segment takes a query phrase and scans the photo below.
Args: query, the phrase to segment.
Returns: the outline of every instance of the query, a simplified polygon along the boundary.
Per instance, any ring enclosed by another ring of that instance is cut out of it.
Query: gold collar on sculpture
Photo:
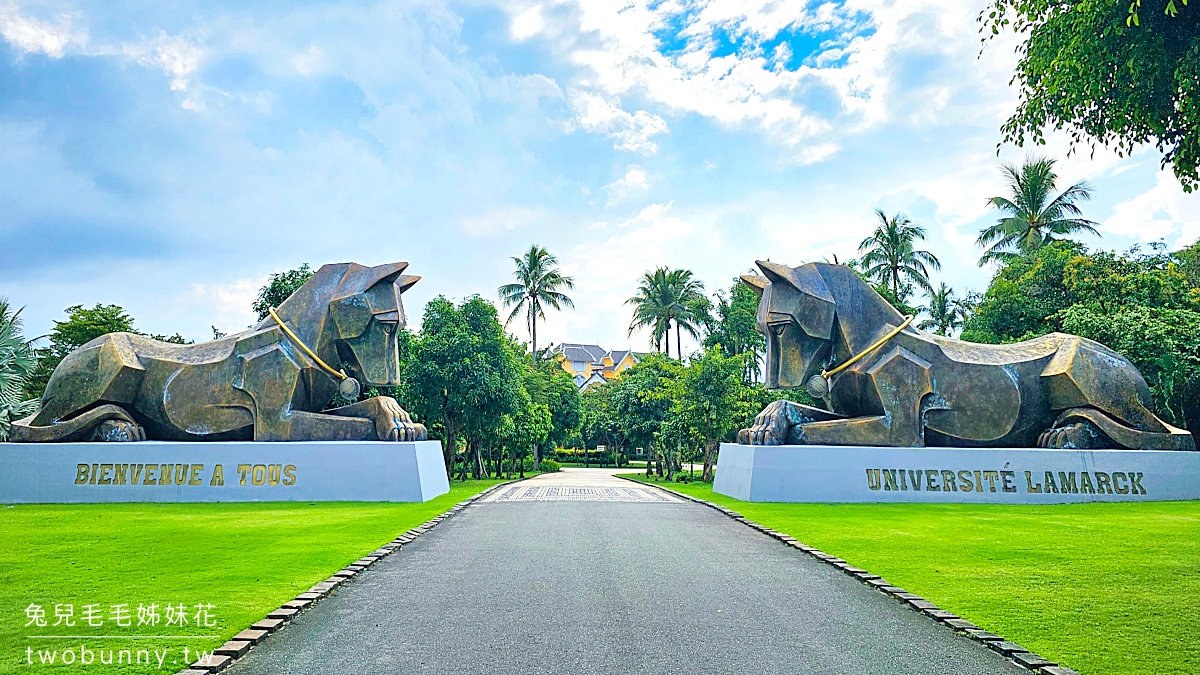
[[[335,370],[327,364],[292,331],[287,327],[277,314],[274,308],[268,308],[269,314],[285,335],[324,371],[338,380],[338,388],[341,393],[348,398],[357,398],[360,388],[357,380],[349,376],[343,371]]]

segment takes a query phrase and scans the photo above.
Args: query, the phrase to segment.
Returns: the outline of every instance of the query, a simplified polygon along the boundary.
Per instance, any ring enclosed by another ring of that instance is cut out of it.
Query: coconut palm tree
[[[625,302],[635,307],[629,328],[629,335],[640,328],[649,328],[654,348],[669,355],[669,339],[672,322],[676,330],[677,357],[681,358],[681,334],[686,332],[695,338],[699,338],[699,318],[696,313],[697,301],[703,297],[703,283],[693,278],[691,270],[660,268],[644,273],[634,295]]]
[[[1005,261],[1030,252],[1066,235],[1088,232],[1099,236],[1093,221],[1083,219],[1078,202],[1090,200],[1092,187],[1085,181],[1077,182],[1058,195],[1052,197],[1058,177],[1053,170],[1054,159],[1028,157],[1019,168],[1012,165],[1002,165],[1010,195],[991,197],[986,203],[1006,214],[993,225],[982,230],[976,244],[986,250],[977,263],[981,266],[993,261]]]
[[[23,400],[26,380],[36,364],[36,360],[29,341],[25,340],[21,332],[22,324],[19,310],[12,312],[7,299],[0,297],[0,441],[6,440],[13,420],[22,418],[35,412],[38,402],[34,400]]]
[[[925,239],[926,232],[924,228],[911,221],[907,214],[901,212],[889,217],[880,209],[876,209],[875,213],[880,223],[871,235],[860,243],[859,252],[863,254],[858,261],[864,274],[882,284],[889,286],[897,298],[902,301],[906,300],[907,292],[901,293],[908,280],[928,291],[932,290],[928,277],[930,269],[941,270],[940,262],[935,255],[927,251],[914,249],[915,241]]]
[[[681,333],[686,332],[695,339],[699,338],[699,317],[696,312],[697,304],[704,296],[704,286],[702,281],[693,278],[693,273],[689,270],[677,269],[669,272],[668,276],[673,300],[671,311],[672,318],[675,324],[676,334],[676,357],[682,360],[681,341]]]
[[[516,267],[513,275],[517,282],[504,285],[497,290],[504,307],[514,307],[506,320],[506,326],[520,313],[525,312],[527,325],[531,338],[531,347],[534,358],[538,358],[537,345],[537,319],[545,319],[544,307],[548,306],[560,311],[563,307],[574,308],[573,302],[562,290],[574,290],[574,279],[561,273],[557,267],[559,262],[555,255],[536,245],[531,245],[522,257],[512,257]]]
[[[649,328],[651,340],[656,351],[664,352],[664,341],[669,334],[671,317],[669,308],[672,304],[668,269],[663,266],[653,271],[644,273],[639,282],[635,295],[626,300],[625,304],[633,305],[634,311],[628,331],[629,336],[638,329]]]
[[[953,291],[943,281],[937,289],[928,292],[929,304],[920,310],[930,317],[920,322],[919,327],[923,330],[930,330],[938,335],[947,336],[962,325],[964,318],[961,314],[961,308],[959,299],[955,298]]]

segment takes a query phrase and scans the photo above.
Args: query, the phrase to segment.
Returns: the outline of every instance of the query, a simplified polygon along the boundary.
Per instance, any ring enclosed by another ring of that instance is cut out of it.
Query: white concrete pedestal
[[[128,443],[64,443],[32,444],[0,443],[0,503],[187,502],[306,501],[372,501],[423,502],[450,491],[439,441],[405,442],[148,442]]]
[[[849,446],[755,446],[722,443],[713,491],[742,500],[757,502],[902,502],[1055,503],[1106,501],[1151,501],[1200,499],[1200,452],[1129,450],[1082,450],[959,448],[904,448]]]

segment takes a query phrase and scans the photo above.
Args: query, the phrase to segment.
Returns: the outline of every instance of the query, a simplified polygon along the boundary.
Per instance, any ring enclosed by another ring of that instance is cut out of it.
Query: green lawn
[[[0,672],[35,672],[26,662],[29,646],[37,672],[174,673],[184,666],[183,649],[211,649],[320,580],[404,532],[498,481],[452,482],[450,493],[425,503],[277,503],[33,505],[0,506]],[[25,636],[36,635],[217,635],[208,639],[100,639],[30,640]],[[100,666],[110,650],[147,650],[152,666]],[[186,606],[188,625],[166,627],[163,605]],[[160,624],[137,626],[137,606],[159,604]],[[55,604],[73,604],[75,627],[55,626]],[[32,604],[43,606],[49,621],[47,627],[27,626],[26,609]],[[195,626],[196,605],[212,603],[213,628]],[[112,605],[128,604],[133,626],[122,629],[112,618]],[[86,605],[99,605],[103,626],[91,627],[81,620]],[[38,651],[58,653],[56,668],[40,666]],[[93,653],[96,662],[90,666],[79,665],[81,644]],[[74,650],[75,666],[60,666],[66,649]],[[165,657],[160,671],[156,654]]]
[[[1200,524],[1200,502],[1173,502],[1036,506],[923,504],[791,504],[743,502],[714,493],[708,484],[662,484],[721,505],[872,572],[1029,649],[1084,673],[1200,673]]]

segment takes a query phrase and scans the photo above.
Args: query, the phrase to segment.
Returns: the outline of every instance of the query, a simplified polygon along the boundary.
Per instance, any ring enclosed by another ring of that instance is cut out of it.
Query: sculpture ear
[[[414,276],[406,275],[398,278],[394,283],[398,294],[402,294],[422,278],[419,276]]]
[[[791,269],[786,266],[768,261],[756,261],[756,264],[764,274],[767,280],[772,283],[782,283],[794,285],[792,280]]]
[[[367,267],[352,263],[343,276],[331,298],[336,300],[362,292],[381,283],[391,284],[397,280],[408,265],[406,261],[371,267]]]
[[[756,275],[747,274],[740,276],[740,280],[761,298],[763,295],[767,286],[770,282],[767,278]]]

